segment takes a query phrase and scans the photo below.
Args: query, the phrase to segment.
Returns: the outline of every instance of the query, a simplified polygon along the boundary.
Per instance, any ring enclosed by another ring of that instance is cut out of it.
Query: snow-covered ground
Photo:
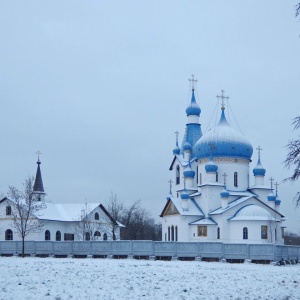
[[[151,261],[127,259],[122,260],[104,259],[82,259],[34,258],[0,257],[0,299],[90,299],[173,299],[290,299],[300,299],[300,264],[296,265],[281,266],[246,264],[235,264],[211,262]]]

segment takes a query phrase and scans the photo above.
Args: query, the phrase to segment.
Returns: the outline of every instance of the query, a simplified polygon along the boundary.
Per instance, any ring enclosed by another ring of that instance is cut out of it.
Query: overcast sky
[[[185,108],[190,99],[189,77],[194,73],[198,80],[197,89],[197,100],[202,110],[200,121],[204,133],[207,128],[216,104],[216,96],[222,88],[230,98],[230,105],[243,133],[251,142],[254,149],[259,145],[263,148],[262,163],[266,170],[266,182],[272,175],[279,183],[291,173],[282,166],[286,153],[285,146],[289,139],[298,136],[291,126],[292,118],[300,114],[299,94],[300,78],[300,24],[295,17],[294,7],[297,1],[268,0],[264,1],[203,1],[155,1],[24,1],[0,1],[0,93],[1,105],[0,192],[6,194],[9,185],[21,186],[27,175],[36,175],[36,150],[41,151],[43,181],[49,199],[55,202],[106,202],[112,190],[127,205],[138,199],[157,217],[164,206],[168,192],[169,168],[175,143],[175,130],[179,131],[181,141],[186,121]],[[286,183],[279,186],[282,213],[287,216],[287,229],[300,234],[300,210],[295,211],[292,200],[300,185],[299,181],[293,185]],[[258,154],[254,151],[251,171],[256,163]]]

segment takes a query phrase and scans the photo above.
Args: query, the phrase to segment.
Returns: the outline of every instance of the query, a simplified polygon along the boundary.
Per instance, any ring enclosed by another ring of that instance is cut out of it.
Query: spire
[[[255,176],[265,176],[266,171],[261,164],[260,157],[261,156],[260,153],[262,149],[259,145],[258,148],[256,148],[258,151],[258,161],[256,166],[253,170],[254,177]]]
[[[40,167],[41,162],[40,161],[40,156],[41,152],[39,150],[37,153],[38,157],[37,166],[38,164],[37,169],[34,185],[33,188],[33,193],[36,194],[44,194],[44,190],[42,178]]]
[[[195,83],[198,80],[194,79],[194,75],[191,75],[192,79],[189,79],[189,80],[192,84],[192,94],[191,101],[189,105],[186,110],[186,112],[187,116],[191,115],[200,116],[201,110],[196,101],[195,96]]]
[[[178,138],[179,132],[177,131],[175,132],[176,136],[176,145],[174,149],[173,150],[173,154],[175,155],[179,155],[180,153],[180,149],[178,143]]]

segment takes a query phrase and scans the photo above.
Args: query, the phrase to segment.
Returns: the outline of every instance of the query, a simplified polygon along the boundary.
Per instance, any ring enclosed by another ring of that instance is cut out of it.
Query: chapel
[[[280,210],[281,201],[278,196],[278,185],[271,176],[270,180],[265,180],[266,170],[262,165],[261,146],[256,147],[257,152],[256,163],[253,169],[249,169],[253,153],[253,147],[246,137],[229,123],[226,109],[229,97],[225,97],[223,89],[217,98],[220,102],[220,108],[218,114],[218,121],[215,127],[202,134],[200,119],[201,110],[195,98],[195,85],[197,81],[192,74],[191,82],[191,99],[186,110],[186,126],[181,145],[178,140],[178,131],[176,131],[176,143],[170,168],[171,175],[169,195],[161,213],[162,223],[162,241],[200,242],[249,243],[269,243],[284,244],[284,227],[282,223],[285,219]]]

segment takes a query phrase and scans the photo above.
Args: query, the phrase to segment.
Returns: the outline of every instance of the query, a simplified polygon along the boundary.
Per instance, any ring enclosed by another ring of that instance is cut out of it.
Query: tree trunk
[[[22,258],[26,257],[25,256],[25,237],[22,237]]]

